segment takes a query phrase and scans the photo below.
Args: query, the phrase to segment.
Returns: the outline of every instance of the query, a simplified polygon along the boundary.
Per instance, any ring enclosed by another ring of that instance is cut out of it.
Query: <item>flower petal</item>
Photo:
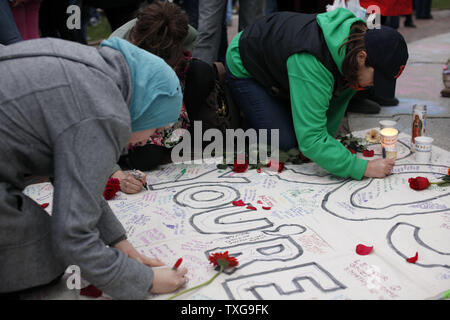
[[[241,200],[236,200],[238,201],[234,201],[231,203],[235,206],[245,206],[246,204]]]
[[[46,208],[49,206],[49,203],[44,203],[40,205],[41,207],[45,209]]]
[[[270,207],[263,206],[262,209],[266,210],[270,210],[272,208]]]
[[[241,173],[246,171],[248,167],[248,164],[246,160],[244,163],[238,163],[238,160],[235,160],[233,166],[233,171],[237,173]]]
[[[284,162],[279,161],[272,159],[268,162],[267,167],[268,167],[270,171],[278,171],[276,172],[281,173],[283,171],[284,167]]]
[[[406,259],[407,262],[412,263],[416,263],[416,262],[418,259],[418,252],[416,252],[415,256],[411,257]]]
[[[362,244],[358,244],[356,247],[356,253],[359,255],[367,255],[371,253],[373,249],[373,246],[369,247]]]
[[[248,206],[245,208],[252,210],[257,210],[257,208],[253,206]]]
[[[91,284],[91,285],[81,289],[80,291],[80,295],[96,298],[100,297],[103,293],[102,291]]]
[[[367,149],[363,150],[363,156],[366,157],[373,157],[374,155],[374,150],[370,150]]]

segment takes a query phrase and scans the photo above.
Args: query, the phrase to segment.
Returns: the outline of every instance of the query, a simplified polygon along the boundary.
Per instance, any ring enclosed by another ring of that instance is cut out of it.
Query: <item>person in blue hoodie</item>
[[[102,196],[108,178],[124,147],[145,143],[156,130],[177,121],[180,112],[182,97],[179,81],[175,73],[162,59],[119,38],[103,41],[98,49],[63,40],[46,38],[26,41],[0,48],[0,161],[0,294],[15,295],[21,291],[50,283],[62,275],[70,264],[80,267],[82,277],[115,299],[145,299],[149,293],[170,293],[185,284],[187,268],[152,268],[164,265],[160,260],[147,257],[139,253],[127,240],[126,231]],[[22,192],[26,185],[25,176],[32,175],[52,177],[54,190],[51,216],[37,203]]]

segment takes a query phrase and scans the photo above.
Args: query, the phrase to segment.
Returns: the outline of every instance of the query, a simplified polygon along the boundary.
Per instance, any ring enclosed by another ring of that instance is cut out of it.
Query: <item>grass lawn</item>
[[[450,9],[450,0],[432,0],[432,8],[437,9]]]
[[[98,25],[94,26],[89,26],[88,24],[87,33],[87,39],[88,43],[90,43],[100,41],[109,37],[109,36],[112,32],[111,28],[108,22],[106,17],[102,15],[100,15],[100,21]]]

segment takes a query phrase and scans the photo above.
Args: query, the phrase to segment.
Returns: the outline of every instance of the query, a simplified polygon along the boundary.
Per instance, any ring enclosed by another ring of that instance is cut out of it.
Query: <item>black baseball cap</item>
[[[394,97],[395,85],[396,80],[402,73],[406,65],[409,56],[408,53],[407,45],[402,35],[396,30],[387,26],[381,26],[380,28],[368,29],[365,35],[365,44],[367,52],[369,65],[374,68],[374,85],[375,91],[378,91],[377,86],[380,91],[393,91],[386,94],[393,97]]]

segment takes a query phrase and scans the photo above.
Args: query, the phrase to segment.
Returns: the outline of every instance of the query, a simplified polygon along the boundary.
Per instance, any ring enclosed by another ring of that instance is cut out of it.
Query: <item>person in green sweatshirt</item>
[[[310,159],[334,175],[353,178],[359,180],[364,176],[382,178],[390,173],[394,164],[393,160],[383,159],[367,160],[359,159],[334,138],[350,100],[357,91],[367,89],[383,78],[391,80],[398,78],[406,65],[408,54],[406,43],[400,33],[391,28],[382,26],[378,29],[368,29],[365,21],[358,18],[349,10],[341,8],[329,12],[318,14],[307,14],[288,12],[278,12],[261,18],[234,37],[228,48],[226,57],[227,79],[234,99],[244,113],[248,128],[269,130],[268,137],[273,129],[279,129],[279,147],[284,150],[298,147],[305,157]]]

